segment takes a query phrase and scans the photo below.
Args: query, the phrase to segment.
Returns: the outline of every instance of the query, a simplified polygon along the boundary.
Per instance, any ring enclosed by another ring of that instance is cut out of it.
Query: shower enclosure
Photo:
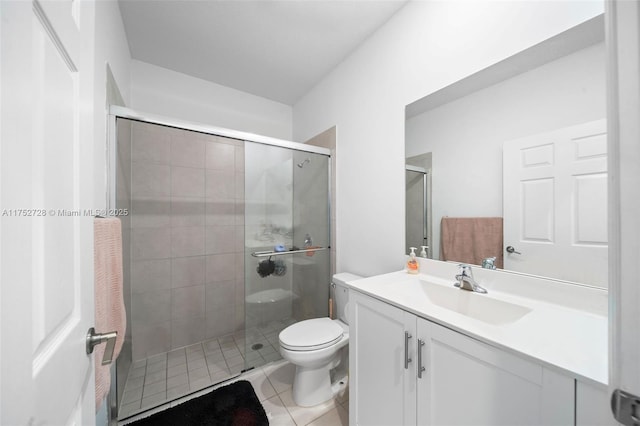
[[[420,251],[420,246],[426,246],[427,257],[432,258],[431,246],[430,242],[431,238],[430,197],[430,187],[431,183],[429,171],[424,168],[407,164],[405,172],[406,192],[405,191],[406,225],[405,247],[407,255],[410,252],[409,247],[417,247],[416,256]]]
[[[111,150],[111,206],[130,213],[121,217],[123,228],[124,288],[128,327],[122,352],[117,361],[115,393],[119,420],[153,408],[237,376],[244,371],[279,359],[278,333],[287,325],[309,318],[328,315],[330,257],[329,252],[329,150],[221,129],[167,121],[158,117],[139,118],[138,114],[124,108],[112,108],[111,131],[116,137]]]

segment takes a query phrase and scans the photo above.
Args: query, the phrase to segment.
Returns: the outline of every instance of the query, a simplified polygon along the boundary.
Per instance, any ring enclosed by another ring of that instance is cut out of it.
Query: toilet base
[[[331,373],[344,377],[348,364],[347,359],[343,359],[348,354],[347,350],[349,340],[348,327],[338,320],[334,320],[343,328],[343,334],[341,339],[332,345],[320,349],[300,351],[292,350],[283,347],[281,341],[280,353],[284,359],[296,366],[296,370],[293,382],[292,396],[294,401],[298,406],[309,407],[323,403],[335,397],[335,390],[332,384]],[[340,364],[344,364],[341,370],[336,369]]]
[[[310,407],[321,404],[332,399],[346,389],[347,377],[341,377],[331,384],[329,372],[326,367],[314,369],[297,366],[293,384],[292,395],[294,401],[298,406],[305,407]]]

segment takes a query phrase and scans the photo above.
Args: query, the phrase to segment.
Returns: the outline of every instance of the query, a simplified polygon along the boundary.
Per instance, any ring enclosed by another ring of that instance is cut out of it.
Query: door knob
[[[521,253],[515,250],[516,249],[512,246],[507,246],[506,249],[507,252],[511,254],[516,254],[520,255]]]
[[[113,354],[115,347],[117,333],[116,331],[105,333],[96,333],[94,328],[92,326],[88,331],[86,338],[86,354],[92,354],[96,345],[106,342],[105,352],[102,360],[101,365],[107,365],[111,363],[113,358]]]

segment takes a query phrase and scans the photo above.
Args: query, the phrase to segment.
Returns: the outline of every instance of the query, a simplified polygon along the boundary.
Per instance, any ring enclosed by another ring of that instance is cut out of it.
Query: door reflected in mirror
[[[607,288],[606,145],[606,105],[604,23],[600,16],[408,105],[406,109],[405,154],[409,166],[415,158],[429,158],[431,187],[429,191],[431,214],[426,218],[431,258],[441,259],[441,221],[443,217],[504,217],[503,252],[505,269]],[[407,225],[407,244],[412,244],[419,233]],[[407,195],[407,224],[414,212]],[[514,254],[505,250],[508,245],[514,248]]]

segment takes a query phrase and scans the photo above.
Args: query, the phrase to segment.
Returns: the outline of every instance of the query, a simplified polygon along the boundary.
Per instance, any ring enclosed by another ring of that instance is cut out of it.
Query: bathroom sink
[[[495,299],[488,295],[475,293],[457,288],[452,285],[451,287],[420,281],[422,289],[431,303],[438,306],[487,323],[495,325],[503,325],[515,322],[529,313],[531,309],[520,305]]]

